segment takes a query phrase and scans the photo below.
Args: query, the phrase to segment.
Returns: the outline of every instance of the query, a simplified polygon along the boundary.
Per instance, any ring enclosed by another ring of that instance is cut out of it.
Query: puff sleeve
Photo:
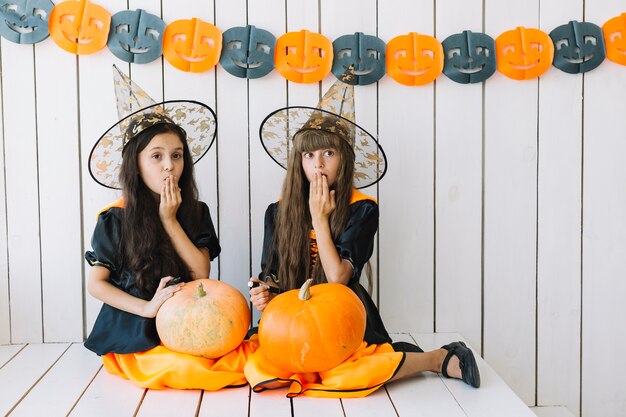
[[[201,220],[199,229],[192,238],[192,240],[197,247],[206,247],[209,251],[211,261],[221,253],[221,249],[210,214],[209,208],[204,202],[200,202]]]
[[[92,236],[91,242],[92,250],[85,253],[85,258],[90,266],[101,266],[116,272],[119,268],[119,262],[118,258],[121,230],[120,209],[112,208],[100,214]]]
[[[265,213],[264,224],[264,236],[261,263],[261,272],[259,275],[259,279],[268,266],[268,272],[272,274],[276,275],[278,264],[276,245],[274,238],[276,215],[279,203],[275,202],[268,206]]]
[[[350,282],[357,282],[361,274],[362,269],[373,253],[374,243],[374,237],[378,227],[379,213],[378,206],[373,200],[364,200],[353,204],[351,207],[351,214],[343,232],[336,241],[335,245],[341,258],[348,260],[353,266],[353,272]]]

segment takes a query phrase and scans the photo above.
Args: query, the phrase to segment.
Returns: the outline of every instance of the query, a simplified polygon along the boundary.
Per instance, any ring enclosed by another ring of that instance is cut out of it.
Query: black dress
[[[364,339],[368,344],[374,344],[391,343],[396,351],[413,352],[422,352],[422,349],[415,345],[404,342],[393,343],[383,323],[378,310],[366,289],[360,284],[359,280],[363,268],[373,253],[374,245],[374,236],[378,227],[379,212],[377,202],[368,199],[356,201],[350,205],[350,216],[342,233],[334,243],[341,258],[349,261],[353,267],[353,272],[348,285],[361,300],[366,310],[366,329]],[[275,224],[278,211],[278,202],[269,205],[265,214],[263,249],[261,263],[262,271],[267,270],[277,278],[278,260],[278,253],[274,236]]]
[[[145,351],[159,345],[160,341],[156,331],[155,318],[146,318],[120,310],[105,303],[100,311],[89,336],[85,342],[85,346],[99,355],[110,353],[117,353],[121,354]],[[128,270],[120,268],[119,253],[122,208],[113,207],[103,212],[99,215],[93,234],[91,243],[93,250],[85,253],[85,258],[91,266],[101,266],[110,270],[109,280],[113,285],[131,295],[148,300],[152,298],[153,294],[147,296],[141,293],[135,284],[135,274]],[[198,247],[206,247],[209,251],[211,260],[218,256],[221,250],[210,215],[208,207],[205,203],[201,202],[201,220],[199,229],[190,237],[192,242]]]

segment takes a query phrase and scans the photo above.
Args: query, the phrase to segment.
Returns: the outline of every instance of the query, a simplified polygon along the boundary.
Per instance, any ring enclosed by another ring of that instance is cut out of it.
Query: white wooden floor
[[[346,399],[286,398],[283,390],[251,394],[249,387],[214,392],[165,390],[161,391],[141,389],[118,377],[110,375],[102,369],[100,358],[79,344],[59,343],[55,344],[0,345],[0,415],[21,416],[141,416],[157,417],[164,416],[193,417],[223,416],[320,417],[383,416],[508,417],[536,416],[506,385],[498,375],[477,355],[483,384],[480,389],[474,389],[457,380],[446,379],[431,373],[404,381],[394,382],[363,399]],[[427,351],[452,341],[462,339],[456,334],[413,334],[418,344]],[[412,341],[410,334],[395,335],[395,340]]]

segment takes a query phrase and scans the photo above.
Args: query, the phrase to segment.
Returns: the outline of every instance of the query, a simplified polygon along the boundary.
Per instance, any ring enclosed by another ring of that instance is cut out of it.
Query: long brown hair
[[[274,236],[278,243],[271,248],[276,247],[279,255],[277,275],[282,289],[292,289],[300,287],[308,277],[313,277],[316,284],[327,281],[320,261],[316,262],[313,270],[311,270],[310,255],[310,233],[312,226],[309,208],[309,185],[302,166],[302,153],[331,148],[338,150],[340,160],[335,182],[331,188],[335,190],[336,208],[331,214],[329,220],[331,233],[334,240],[340,236],[349,217],[349,207],[353,187],[354,165],[355,158],[353,149],[346,141],[331,133],[319,130],[305,130],[296,134],[293,140],[293,148],[289,157],[286,177],[283,186],[282,199],[279,205],[277,227]]]
[[[155,293],[160,278],[167,275],[189,277],[190,270],[176,252],[159,218],[159,196],[154,194],[145,184],[141,178],[138,163],[138,155],[150,142],[154,136],[161,133],[172,132],[179,137],[183,146],[184,167],[179,182],[182,198],[182,202],[177,212],[177,219],[189,237],[200,221],[200,214],[197,188],[193,174],[193,161],[190,154],[184,130],[174,124],[159,124],[142,131],[124,147],[120,177],[125,203],[122,217],[121,240],[122,266],[131,270],[136,275],[136,285],[142,295],[148,297]]]

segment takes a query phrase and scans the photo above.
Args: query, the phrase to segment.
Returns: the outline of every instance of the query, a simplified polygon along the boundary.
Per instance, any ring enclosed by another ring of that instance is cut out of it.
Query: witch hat
[[[106,187],[116,189],[120,188],[118,176],[122,161],[122,152],[127,143],[147,128],[160,124],[172,124],[177,125],[185,131],[188,145],[194,164],[204,156],[214,141],[217,128],[216,116],[213,110],[205,104],[196,101],[186,100],[174,100],[157,103],[140,87],[113,65],[113,76],[118,116],[119,120],[98,139],[91,151],[89,159],[89,173],[95,181]]]
[[[348,83],[353,71],[350,67],[328,90],[315,108],[304,106],[290,106],[276,110],[268,115],[261,124],[260,131],[261,142],[269,156],[277,163],[286,169],[290,151],[293,147],[293,138],[298,132],[306,130],[320,130],[335,134],[349,143],[355,153],[355,161],[354,184],[355,188],[363,188],[375,184],[385,175],[387,167],[386,157],[381,146],[372,135],[355,123],[354,86]]]

